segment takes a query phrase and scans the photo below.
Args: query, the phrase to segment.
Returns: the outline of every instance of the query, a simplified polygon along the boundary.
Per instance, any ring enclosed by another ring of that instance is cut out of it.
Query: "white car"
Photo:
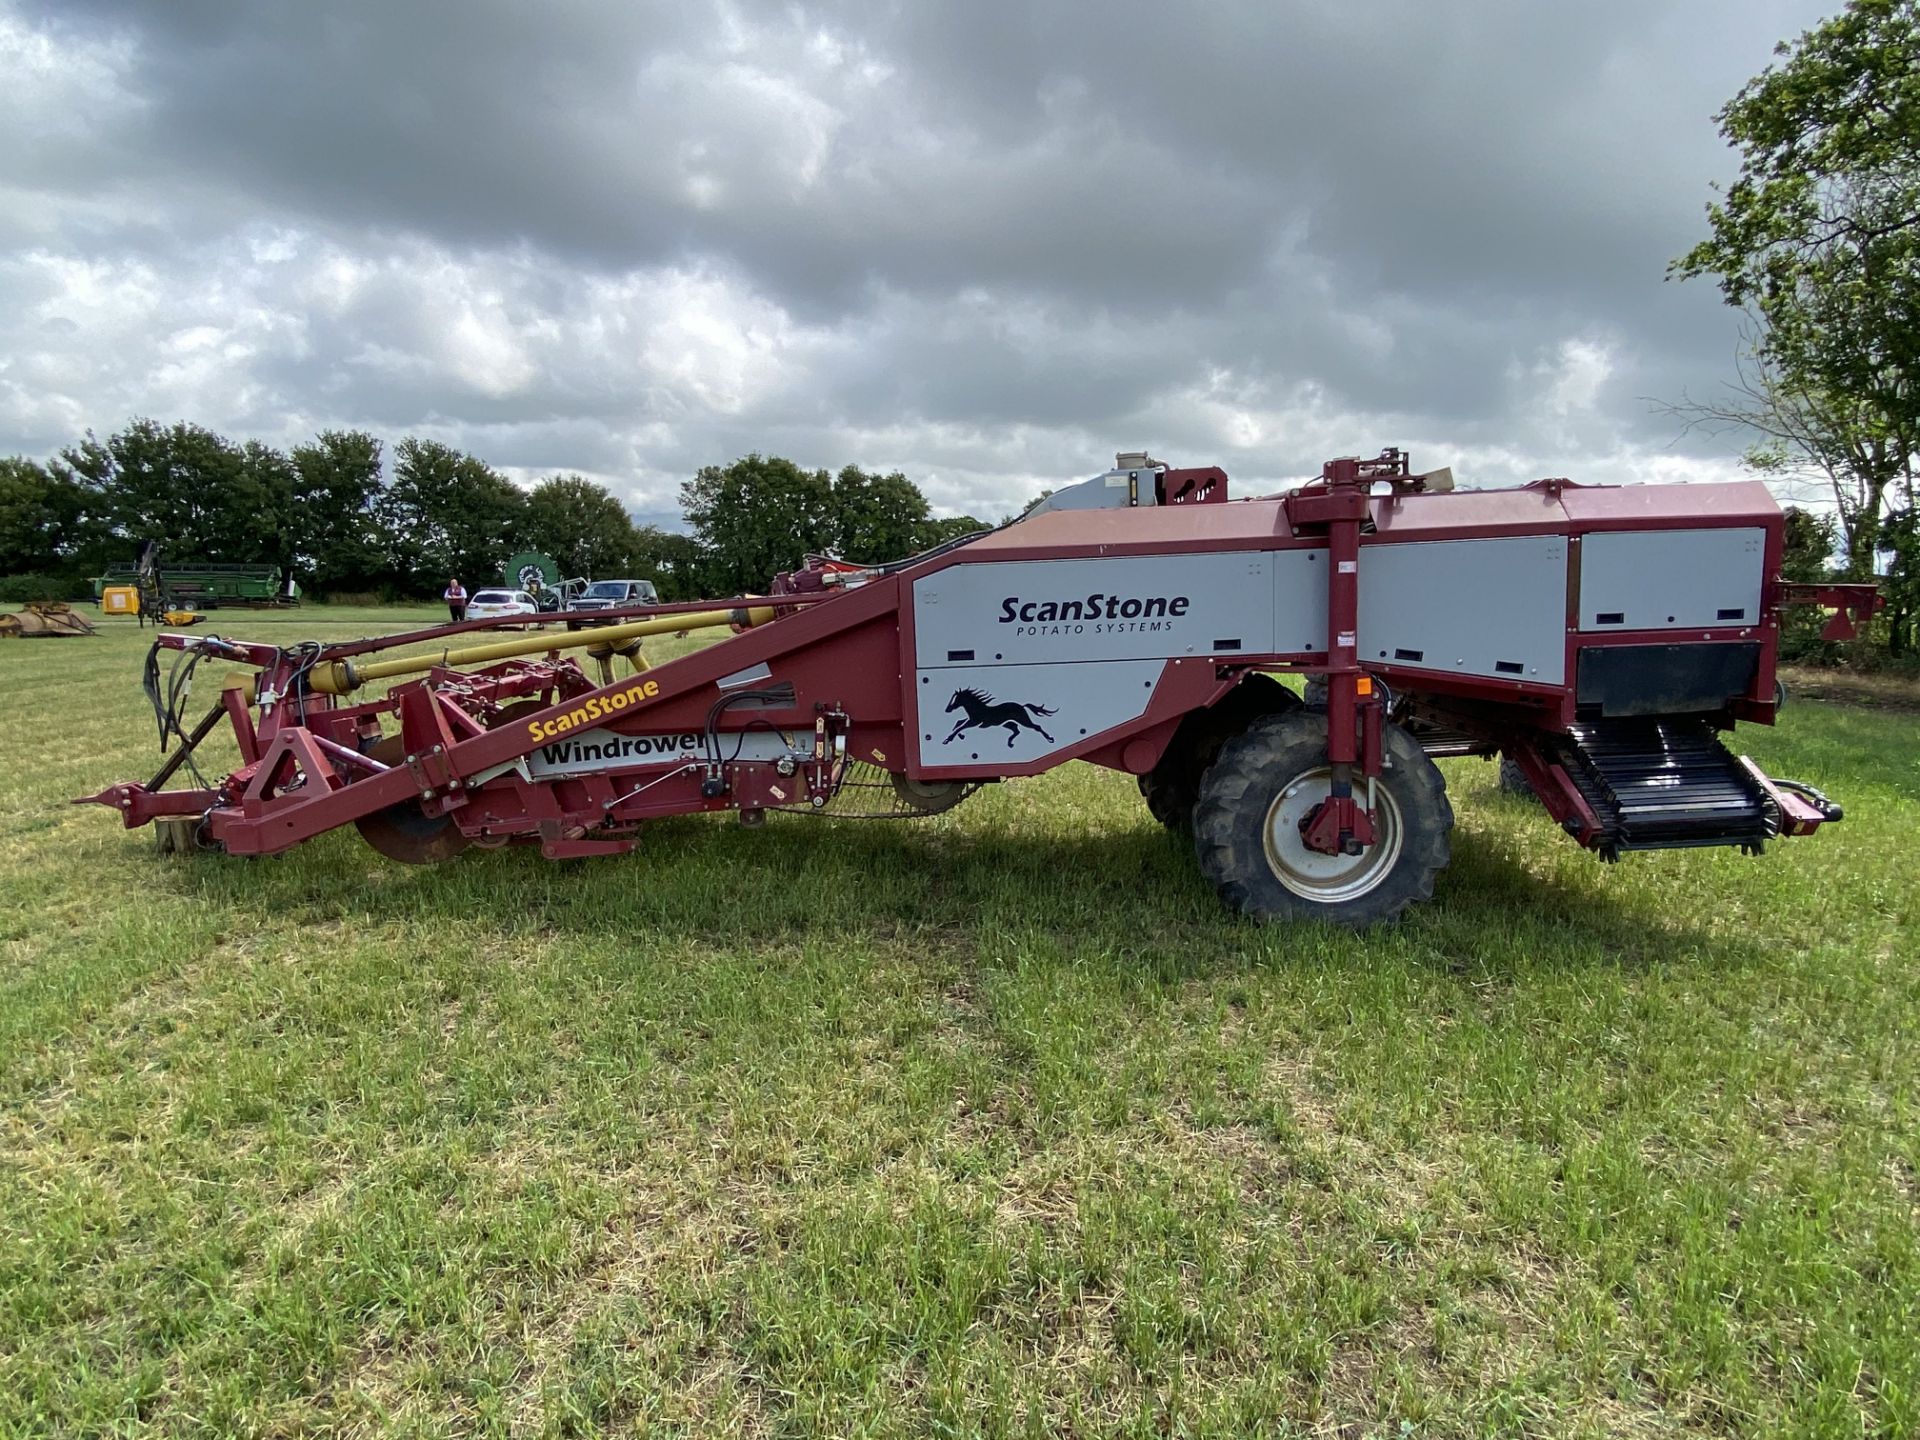
[[[468,620],[538,615],[539,608],[531,595],[524,590],[484,589],[473,593],[466,612]]]

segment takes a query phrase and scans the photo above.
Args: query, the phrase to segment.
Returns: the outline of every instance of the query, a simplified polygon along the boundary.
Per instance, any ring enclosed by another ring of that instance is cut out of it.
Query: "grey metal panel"
[[[1314,652],[1324,654],[1327,642],[1328,595],[1327,552],[1323,549],[1292,549],[1273,552],[1275,627],[1275,653]]]
[[[1022,518],[1054,511],[1069,510],[1126,508],[1134,505],[1153,506],[1156,502],[1157,469],[1151,467],[1115,468],[1087,480],[1063,487],[1032,507]]]
[[[1161,659],[1124,661],[923,668],[915,675],[918,718],[915,734],[919,763],[926,768],[1034,761],[1078,744],[1090,736],[1137,718],[1146,710],[1166,663]],[[961,692],[978,697],[970,714]]]
[[[1208,553],[1055,560],[959,563],[913,583],[916,663],[921,668],[981,664],[1028,664],[1271,652],[1273,648],[1273,557],[1267,552]]]
[[[1358,658],[1363,666],[1395,663],[1462,674],[1554,684],[1564,683],[1567,541],[1560,535],[1432,542],[1363,545],[1360,554]]]
[[[1581,630],[1706,629],[1753,626],[1759,619],[1765,564],[1765,532],[1759,527],[1590,533],[1582,539],[1578,612]]]

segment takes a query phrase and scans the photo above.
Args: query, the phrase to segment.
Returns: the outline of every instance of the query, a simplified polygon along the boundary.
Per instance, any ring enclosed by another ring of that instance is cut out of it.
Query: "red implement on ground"
[[[1231,501],[1220,469],[1171,469],[1139,453],[1005,525],[896,564],[861,567],[818,557],[752,599],[595,612],[596,629],[475,641],[473,622],[342,644],[266,645],[212,635],[162,635],[147,672],[163,738],[181,742],[150,782],[113,785],[86,800],[118,810],[129,827],[160,820],[167,844],[272,854],[349,823],[394,859],[439,862],[473,845],[537,844],[550,859],[629,851],[650,818],[704,811],[915,817],[948,809],[981,785],[1083,760],[1135,775],[1156,818],[1193,832],[1200,865],[1232,906],[1259,919],[1319,918],[1364,926],[1427,896],[1447,859],[1452,815],[1435,755],[1504,755],[1570,836],[1610,860],[1632,850],[1731,844],[1751,851],[1839,818],[1839,809],[1809,786],[1769,778],[1719,741],[1739,721],[1771,723],[1781,698],[1773,675],[1782,604],[1822,603],[1844,627],[1874,613],[1872,587],[1781,584],[1782,513],[1762,485],[1586,487],[1555,479],[1505,491],[1453,492],[1443,473],[1420,477],[1391,449],[1373,460],[1336,459],[1315,482],[1283,496]],[[223,718],[234,729],[242,764],[221,779],[165,788]],[[181,712],[193,668],[209,659],[238,666],[190,733]],[[645,635],[710,627],[736,633],[654,668],[639,648]]]

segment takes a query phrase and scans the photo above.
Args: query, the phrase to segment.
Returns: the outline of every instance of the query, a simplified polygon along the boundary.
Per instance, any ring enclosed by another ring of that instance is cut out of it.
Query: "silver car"
[[[567,607],[570,615],[580,612],[659,603],[658,591],[652,581],[633,579],[595,580]],[[567,626],[571,629],[579,629],[579,623],[570,618]]]

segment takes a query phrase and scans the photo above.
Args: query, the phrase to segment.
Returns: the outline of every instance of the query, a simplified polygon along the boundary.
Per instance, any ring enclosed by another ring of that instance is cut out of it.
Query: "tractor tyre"
[[[1516,761],[1503,755],[1499,761],[1498,789],[1502,794],[1529,799],[1537,798],[1531,782],[1522,768]]]
[[[1182,831],[1189,830],[1202,775],[1226,743],[1263,715],[1285,713],[1300,707],[1298,696],[1270,676],[1255,674],[1245,680],[1211,709],[1190,714],[1182,723],[1154,770],[1138,777],[1138,787],[1154,819],[1167,828]]]
[[[1183,799],[1175,786],[1163,780],[1158,765],[1155,770],[1137,777],[1137,786],[1154,820],[1169,829],[1184,829],[1188,826],[1192,799],[1191,791]]]
[[[1375,785],[1375,843],[1358,856],[1324,855],[1305,846],[1301,825],[1331,790],[1324,717],[1306,711],[1257,718],[1243,734],[1228,740],[1202,778],[1193,818],[1199,867],[1231,907],[1258,922],[1315,919],[1358,929],[1393,920],[1410,904],[1431,898],[1436,875],[1448,864],[1453,816],[1440,771],[1411,735],[1394,723],[1383,726],[1383,769]]]

